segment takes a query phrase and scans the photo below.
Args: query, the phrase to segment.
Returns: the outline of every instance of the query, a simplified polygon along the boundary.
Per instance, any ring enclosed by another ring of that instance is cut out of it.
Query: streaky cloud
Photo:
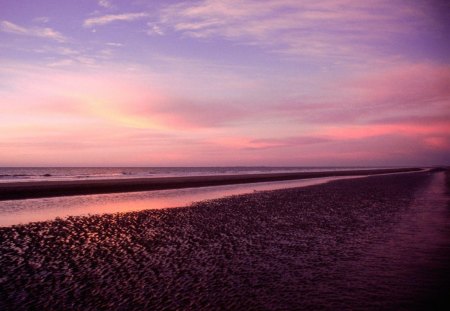
[[[339,1],[331,0],[309,1],[279,0],[268,0],[260,1],[250,0],[236,1],[204,0],[202,1],[177,3],[166,7],[161,14],[161,23],[180,33],[195,38],[211,38],[220,37],[246,44],[259,46],[269,50],[292,56],[305,56],[315,58],[326,58],[342,61],[350,61],[356,58],[364,59],[370,53],[375,54],[386,42],[396,40],[397,35],[407,35],[411,32],[427,31],[434,22],[424,16],[420,8],[403,3],[387,1],[365,2],[351,0]]]
[[[105,8],[109,8],[113,7],[112,3],[108,0],[98,0],[98,5]]]
[[[86,27],[92,27],[98,25],[100,26],[119,21],[133,21],[137,20],[142,19],[148,16],[148,14],[144,12],[139,12],[137,13],[133,13],[115,14],[105,15],[97,17],[90,18],[85,20],[83,24]]]
[[[19,35],[27,36],[36,37],[54,40],[59,42],[63,42],[67,41],[67,38],[59,32],[52,29],[48,27],[36,27],[26,28],[5,20],[0,22],[0,29],[2,32]]]

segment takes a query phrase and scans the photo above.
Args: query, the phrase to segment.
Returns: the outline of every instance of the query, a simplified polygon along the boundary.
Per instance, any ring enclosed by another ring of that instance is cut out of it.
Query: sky
[[[448,1],[418,0],[197,0],[187,1],[161,0],[0,0],[0,166],[352,166],[450,165],[450,5]]]

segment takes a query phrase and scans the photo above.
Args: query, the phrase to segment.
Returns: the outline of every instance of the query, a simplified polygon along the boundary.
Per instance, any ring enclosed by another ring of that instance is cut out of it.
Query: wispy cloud
[[[33,19],[34,22],[41,23],[48,23],[50,20],[50,18],[45,16],[40,16],[42,17],[37,17]]]
[[[0,22],[0,29],[2,32],[20,35],[36,37],[49,39],[54,40],[60,42],[64,42],[68,40],[65,36],[49,27],[36,27],[26,28],[5,20]]]
[[[106,43],[106,45],[114,47],[121,47],[124,45],[121,43],[113,42],[110,42]]]
[[[320,124],[371,123],[381,120],[392,122],[400,118],[409,119],[417,116],[448,115],[450,102],[450,67],[439,64],[425,63],[413,63],[405,62],[356,73],[349,76],[344,76],[337,80],[327,82],[315,80],[315,83],[322,83],[322,90],[329,90],[331,95],[323,98],[317,94],[311,98],[298,98],[291,101],[275,104],[273,114],[295,117],[299,121]]]
[[[117,14],[105,15],[97,17],[90,18],[85,20],[83,25],[86,27],[92,27],[98,25],[105,25],[113,22],[120,21],[133,21],[138,20],[144,18],[148,16],[148,14],[144,12],[140,12],[136,13],[131,13]]]
[[[105,8],[111,8],[113,6],[109,0],[98,0],[98,5]]]
[[[298,146],[302,146],[306,145],[323,143],[331,141],[331,139],[323,137],[315,136],[296,136],[294,137],[270,138],[266,138],[249,140],[246,144],[245,148],[256,149],[263,149],[274,148]]]
[[[197,38],[210,38],[221,37],[243,43],[265,47],[271,50],[297,56],[332,57],[343,58],[353,56],[355,51],[362,53],[382,47],[381,43],[400,33],[406,34],[411,31],[416,31],[424,27],[425,19],[423,14],[417,6],[413,7],[405,3],[394,3],[390,1],[364,2],[352,0],[326,0],[310,1],[284,0],[247,0],[237,1],[203,0],[194,2],[185,2],[168,6],[162,11],[161,24],[185,35]]]
[[[164,31],[163,30],[160,26],[153,23],[147,23],[148,27],[147,34],[151,36],[154,35],[164,35]]]

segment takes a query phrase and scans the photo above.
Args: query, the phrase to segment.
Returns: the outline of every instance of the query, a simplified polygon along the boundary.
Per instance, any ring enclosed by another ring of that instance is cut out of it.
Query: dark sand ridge
[[[344,176],[371,175],[391,173],[420,171],[422,168],[402,168],[398,169],[389,169],[338,171],[310,172],[288,173],[254,174],[228,175],[200,176],[176,177],[123,179],[99,180],[57,181],[19,182],[0,184],[0,200],[9,200],[33,198],[63,196],[109,193],[161,190],[234,184],[236,184],[304,179],[325,177]]]
[[[309,187],[261,192],[196,203],[190,207],[82,217],[73,217],[63,220],[40,222],[0,229],[0,309],[6,310],[288,310],[440,310],[439,299],[447,299],[450,279],[447,224],[449,216],[444,205],[414,205],[415,198],[439,177],[442,183],[442,173],[421,172],[409,174],[379,175],[361,179],[341,180]],[[435,221],[445,225],[436,227]]]

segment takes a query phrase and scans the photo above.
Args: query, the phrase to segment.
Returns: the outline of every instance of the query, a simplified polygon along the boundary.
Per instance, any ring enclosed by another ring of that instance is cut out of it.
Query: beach
[[[444,172],[418,172],[409,174],[394,174],[336,181],[325,184],[301,188],[267,191],[200,202],[188,207],[79,217],[0,228],[0,310],[46,309],[83,310],[123,309],[150,310],[269,310],[340,309],[367,310],[430,309],[443,307],[446,291],[449,287],[449,252],[448,201],[436,201],[432,192],[445,186]]]
[[[203,176],[164,177],[150,178],[110,179],[59,181],[41,181],[0,183],[0,200],[9,200],[48,197],[93,194],[130,192],[187,188],[250,183],[304,179],[343,176],[374,175],[391,173],[420,171],[420,168],[395,168],[391,169],[381,169],[359,170],[306,172],[284,173],[245,174]]]

